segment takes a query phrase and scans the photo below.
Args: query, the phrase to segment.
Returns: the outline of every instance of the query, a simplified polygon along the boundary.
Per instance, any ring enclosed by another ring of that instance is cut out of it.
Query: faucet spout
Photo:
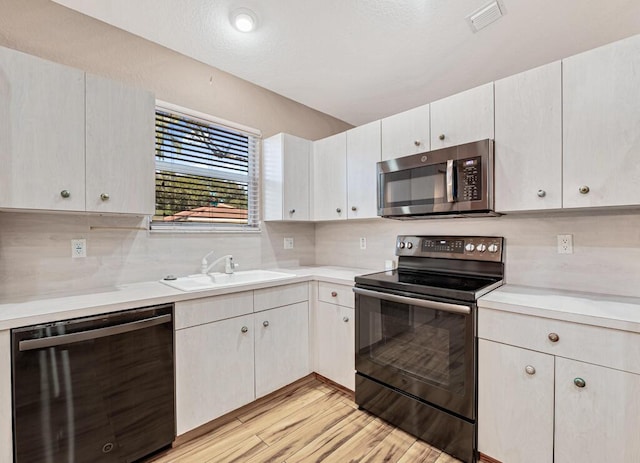
[[[225,273],[229,274],[233,274],[235,269],[236,265],[233,260],[233,255],[226,255],[217,259],[210,264],[204,263],[202,269],[202,274],[208,274],[211,270],[213,268],[219,263],[223,261],[225,262]]]

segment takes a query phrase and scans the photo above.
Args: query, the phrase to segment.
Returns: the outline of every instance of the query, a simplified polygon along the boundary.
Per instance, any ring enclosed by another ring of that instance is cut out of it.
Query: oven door
[[[471,420],[475,420],[476,325],[475,320],[475,303],[461,304],[410,297],[405,294],[375,291],[356,287],[356,369],[359,373],[384,384]]]

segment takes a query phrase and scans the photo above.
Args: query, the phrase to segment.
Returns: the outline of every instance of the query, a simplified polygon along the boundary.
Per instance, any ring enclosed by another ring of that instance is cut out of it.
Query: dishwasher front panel
[[[132,462],[170,444],[175,437],[172,305],[168,305],[13,330],[13,366],[14,448],[16,463],[35,463]]]

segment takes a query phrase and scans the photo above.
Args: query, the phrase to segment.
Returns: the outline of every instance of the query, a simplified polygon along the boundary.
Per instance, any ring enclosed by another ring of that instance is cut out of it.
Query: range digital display
[[[454,253],[464,253],[464,239],[440,240],[435,240],[425,239],[422,243],[422,252],[431,252]]]

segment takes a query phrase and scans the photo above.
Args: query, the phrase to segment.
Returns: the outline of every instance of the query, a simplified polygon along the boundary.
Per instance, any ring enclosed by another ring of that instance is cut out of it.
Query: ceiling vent
[[[500,5],[498,1],[494,1],[477,10],[466,17],[466,19],[474,33],[486,27],[503,16],[504,7]]]

